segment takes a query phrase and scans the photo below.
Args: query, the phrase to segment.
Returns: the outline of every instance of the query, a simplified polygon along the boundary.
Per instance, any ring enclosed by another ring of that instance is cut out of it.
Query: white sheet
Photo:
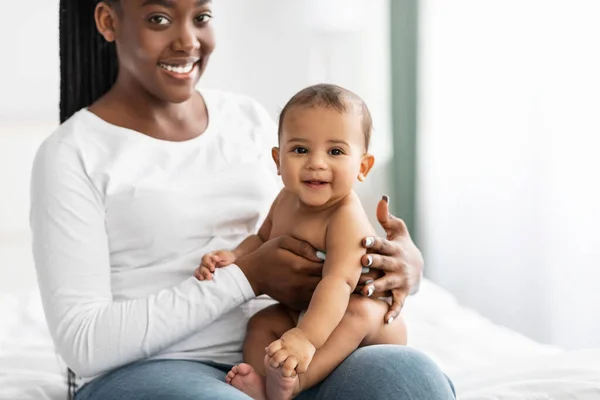
[[[0,295],[0,363],[0,400],[63,400],[67,399],[66,378],[66,368],[58,356],[54,351],[52,341],[45,325],[43,311],[36,291],[20,295]]]
[[[582,400],[600,399],[600,349],[572,352],[565,352],[553,347],[541,345],[521,335],[493,324],[475,313],[460,306],[451,295],[430,282],[424,281],[420,294],[408,300],[404,311],[409,327],[409,345],[424,351],[438,363],[454,382],[460,399],[471,400],[575,399]],[[65,400],[67,391],[66,386],[65,366],[54,352],[43,318],[43,314],[37,293],[34,291],[24,296],[0,295],[0,400]]]
[[[420,294],[408,299],[404,312],[409,328],[409,345],[424,351],[438,363],[454,382],[460,400],[600,400],[600,349],[593,349],[567,352],[555,347],[539,344],[511,330],[497,326],[474,312],[459,305],[452,295],[429,281],[424,281]]]

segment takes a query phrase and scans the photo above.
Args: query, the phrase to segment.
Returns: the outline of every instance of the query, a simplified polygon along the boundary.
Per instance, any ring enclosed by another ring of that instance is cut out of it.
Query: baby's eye
[[[329,154],[335,156],[343,155],[344,153],[341,149],[337,148],[336,148],[329,150]]]
[[[208,14],[204,13],[206,14],[201,14],[196,17],[195,21],[200,24],[209,22],[212,18],[212,15]]]
[[[304,147],[295,147],[292,151],[297,154],[307,154],[308,152],[308,150]]]
[[[167,25],[170,23],[169,19],[164,16],[160,15],[156,15],[149,17],[148,20],[151,23],[157,25]]]

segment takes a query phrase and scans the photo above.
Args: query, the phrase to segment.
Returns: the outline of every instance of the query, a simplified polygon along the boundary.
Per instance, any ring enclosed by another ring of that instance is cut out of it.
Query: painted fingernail
[[[325,253],[321,251],[317,251],[316,253],[316,257],[319,258],[319,259],[324,261],[326,258],[326,253]]]
[[[389,196],[387,195],[383,195],[382,197],[382,201],[383,200],[387,203],[389,203]]]
[[[364,266],[369,267],[373,264],[373,257],[371,255],[367,255],[367,264]]]
[[[392,323],[394,321],[394,317],[390,317],[387,322],[388,325]]]
[[[375,242],[375,239],[372,237],[368,237],[366,238],[365,239],[365,247],[367,247],[368,248],[373,246]]]
[[[367,280],[364,284],[364,285],[368,285],[374,282],[374,280],[372,279]]]
[[[368,267],[362,267],[361,273],[363,274],[368,273],[370,272],[370,268]]]
[[[371,297],[375,290],[374,286],[370,285],[368,288],[368,290],[367,297]]]

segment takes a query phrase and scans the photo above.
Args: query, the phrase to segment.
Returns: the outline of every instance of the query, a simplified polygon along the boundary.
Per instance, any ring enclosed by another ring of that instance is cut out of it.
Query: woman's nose
[[[181,25],[178,36],[175,41],[173,47],[175,51],[182,51],[188,53],[192,53],[196,50],[200,48],[200,42],[197,36],[195,27],[190,23],[186,23]]]

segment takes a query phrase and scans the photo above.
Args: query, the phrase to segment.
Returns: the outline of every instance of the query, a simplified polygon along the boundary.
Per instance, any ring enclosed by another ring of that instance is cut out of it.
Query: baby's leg
[[[249,364],[263,377],[266,373],[264,363],[266,353],[265,348],[278,339],[286,332],[296,326],[297,316],[294,316],[295,312],[280,304],[275,304],[264,309],[259,312],[250,319],[247,329],[247,332],[243,347],[243,358],[245,362]]]
[[[307,372],[299,376],[299,382],[300,390],[305,390],[324,380],[336,368],[355,350],[361,346],[377,344],[393,344],[406,345],[407,341],[406,327],[402,318],[397,318],[391,325],[384,325],[384,318],[389,308],[389,304],[383,301],[364,297],[359,295],[352,295],[346,312],[342,320],[323,346],[317,351],[308,368]]]
[[[267,400],[267,390],[274,394],[273,400],[290,398],[298,384],[298,379],[283,378],[279,371],[272,369],[268,371],[265,365],[266,359],[265,348],[274,341],[278,339],[288,330],[296,326],[297,314],[281,304],[276,304],[265,309],[256,314],[249,322],[243,348],[244,363],[234,366],[227,376],[225,381],[254,399],[261,400]],[[271,378],[266,381],[265,377],[268,373]]]

